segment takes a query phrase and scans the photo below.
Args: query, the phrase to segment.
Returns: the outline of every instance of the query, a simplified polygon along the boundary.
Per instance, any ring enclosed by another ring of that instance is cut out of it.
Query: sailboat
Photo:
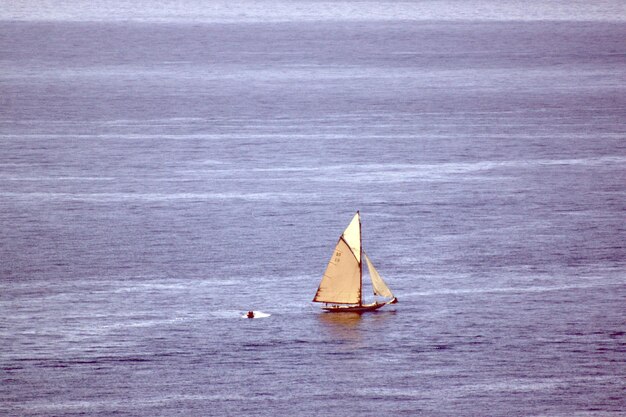
[[[362,245],[360,212],[356,212],[350,223],[339,238],[313,301],[326,304],[321,309],[331,312],[357,312],[374,311],[388,304],[396,303],[397,299],[393,294],[363,250]],[[363,280],[363,258],[367,265],[372,283],[374,294],[389,299],[381,303],[377,301],[369,304],[363,304],[362,294]]]

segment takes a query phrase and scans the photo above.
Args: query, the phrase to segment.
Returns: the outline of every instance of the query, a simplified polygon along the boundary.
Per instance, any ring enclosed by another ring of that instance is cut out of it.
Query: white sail
[[[350,223],[343,233],[342,236],[351,249],[354,255],[359,263],[361,262],[361,232],[360,215],[358,211],[352,219]]]
[[[392,298],[394,297],[391,291],[377,271],[372,263],[369,258],[365,254],[365,259],[367,263],[370,276],[371,277],[374,294],[379,296]]]
[[[344,312],[356,312],[373,311],[386,305],[396,303],[397,300],[380,276],[369,259],[365,255],[371,277],[375,295],[392,298],[392,300],[382,303],[376,302],[369,304],[362,304],[362,269],[361,254],[366,255],[362,252],[361,239],[361,225],[358,211],[339,239],[314,298],[313,302],[320,302],[334,305],[322,307],[325,311]],[[341,307],[337,304],[349,304]]]
[[[334,253],[329,262],[319,287],[313,301],[340,304],[356,304],[360,303],[361,297],[361,275],[360,264],[354,254],[352,249],[347,244],[343,235],[336,245]]]

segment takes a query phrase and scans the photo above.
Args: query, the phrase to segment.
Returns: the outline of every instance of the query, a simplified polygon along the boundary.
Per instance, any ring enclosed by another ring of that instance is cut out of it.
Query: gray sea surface
[[[36,2],[27,0],[3,5],[0,9],[0,414],[10,416],[381,416],[623,416],[626,411],[626,16],[622,2],[411,1],[403,2],[312,1],[168,2],[112,0],[91,5],[73,0]],[[326,314],[311,302],[335,244],[357,209],[362,212],[364,249],[401,302],[369,315]],[[241,318],[248,309],[269,315],[253,320]]]

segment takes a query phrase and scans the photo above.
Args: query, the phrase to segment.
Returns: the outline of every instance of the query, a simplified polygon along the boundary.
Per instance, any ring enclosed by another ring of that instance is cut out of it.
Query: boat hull
[[[337,305],[321,307],[325,311],[334,313],[343,312],[356,312],[358,313],[370,311],[374,311],[388,304],[389,303],[372,303],[374,304],[369,304],[358,306],[339,306]]]

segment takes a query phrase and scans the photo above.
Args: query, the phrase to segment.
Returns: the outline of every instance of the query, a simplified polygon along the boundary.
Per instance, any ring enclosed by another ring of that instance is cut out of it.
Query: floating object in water
[[[371,261],[364,252],[362,248],[361,225],[360,214],[358,210],[351,222],[340,237],[313,301],[327,304],[322,309],[331,312],[357,312],[374,311],[388,304],[397,304],[397,299],[376,270]],[[376,301],[370,304],[363,304],[362,293],[363,257],[366,261],[372,283],[374,295],[390,299],[383,302]]]
[[[240,317],[245,318],[254,319],[270,317],[272,315],[270,314],[259,311],[249,311],[247,312]]]

